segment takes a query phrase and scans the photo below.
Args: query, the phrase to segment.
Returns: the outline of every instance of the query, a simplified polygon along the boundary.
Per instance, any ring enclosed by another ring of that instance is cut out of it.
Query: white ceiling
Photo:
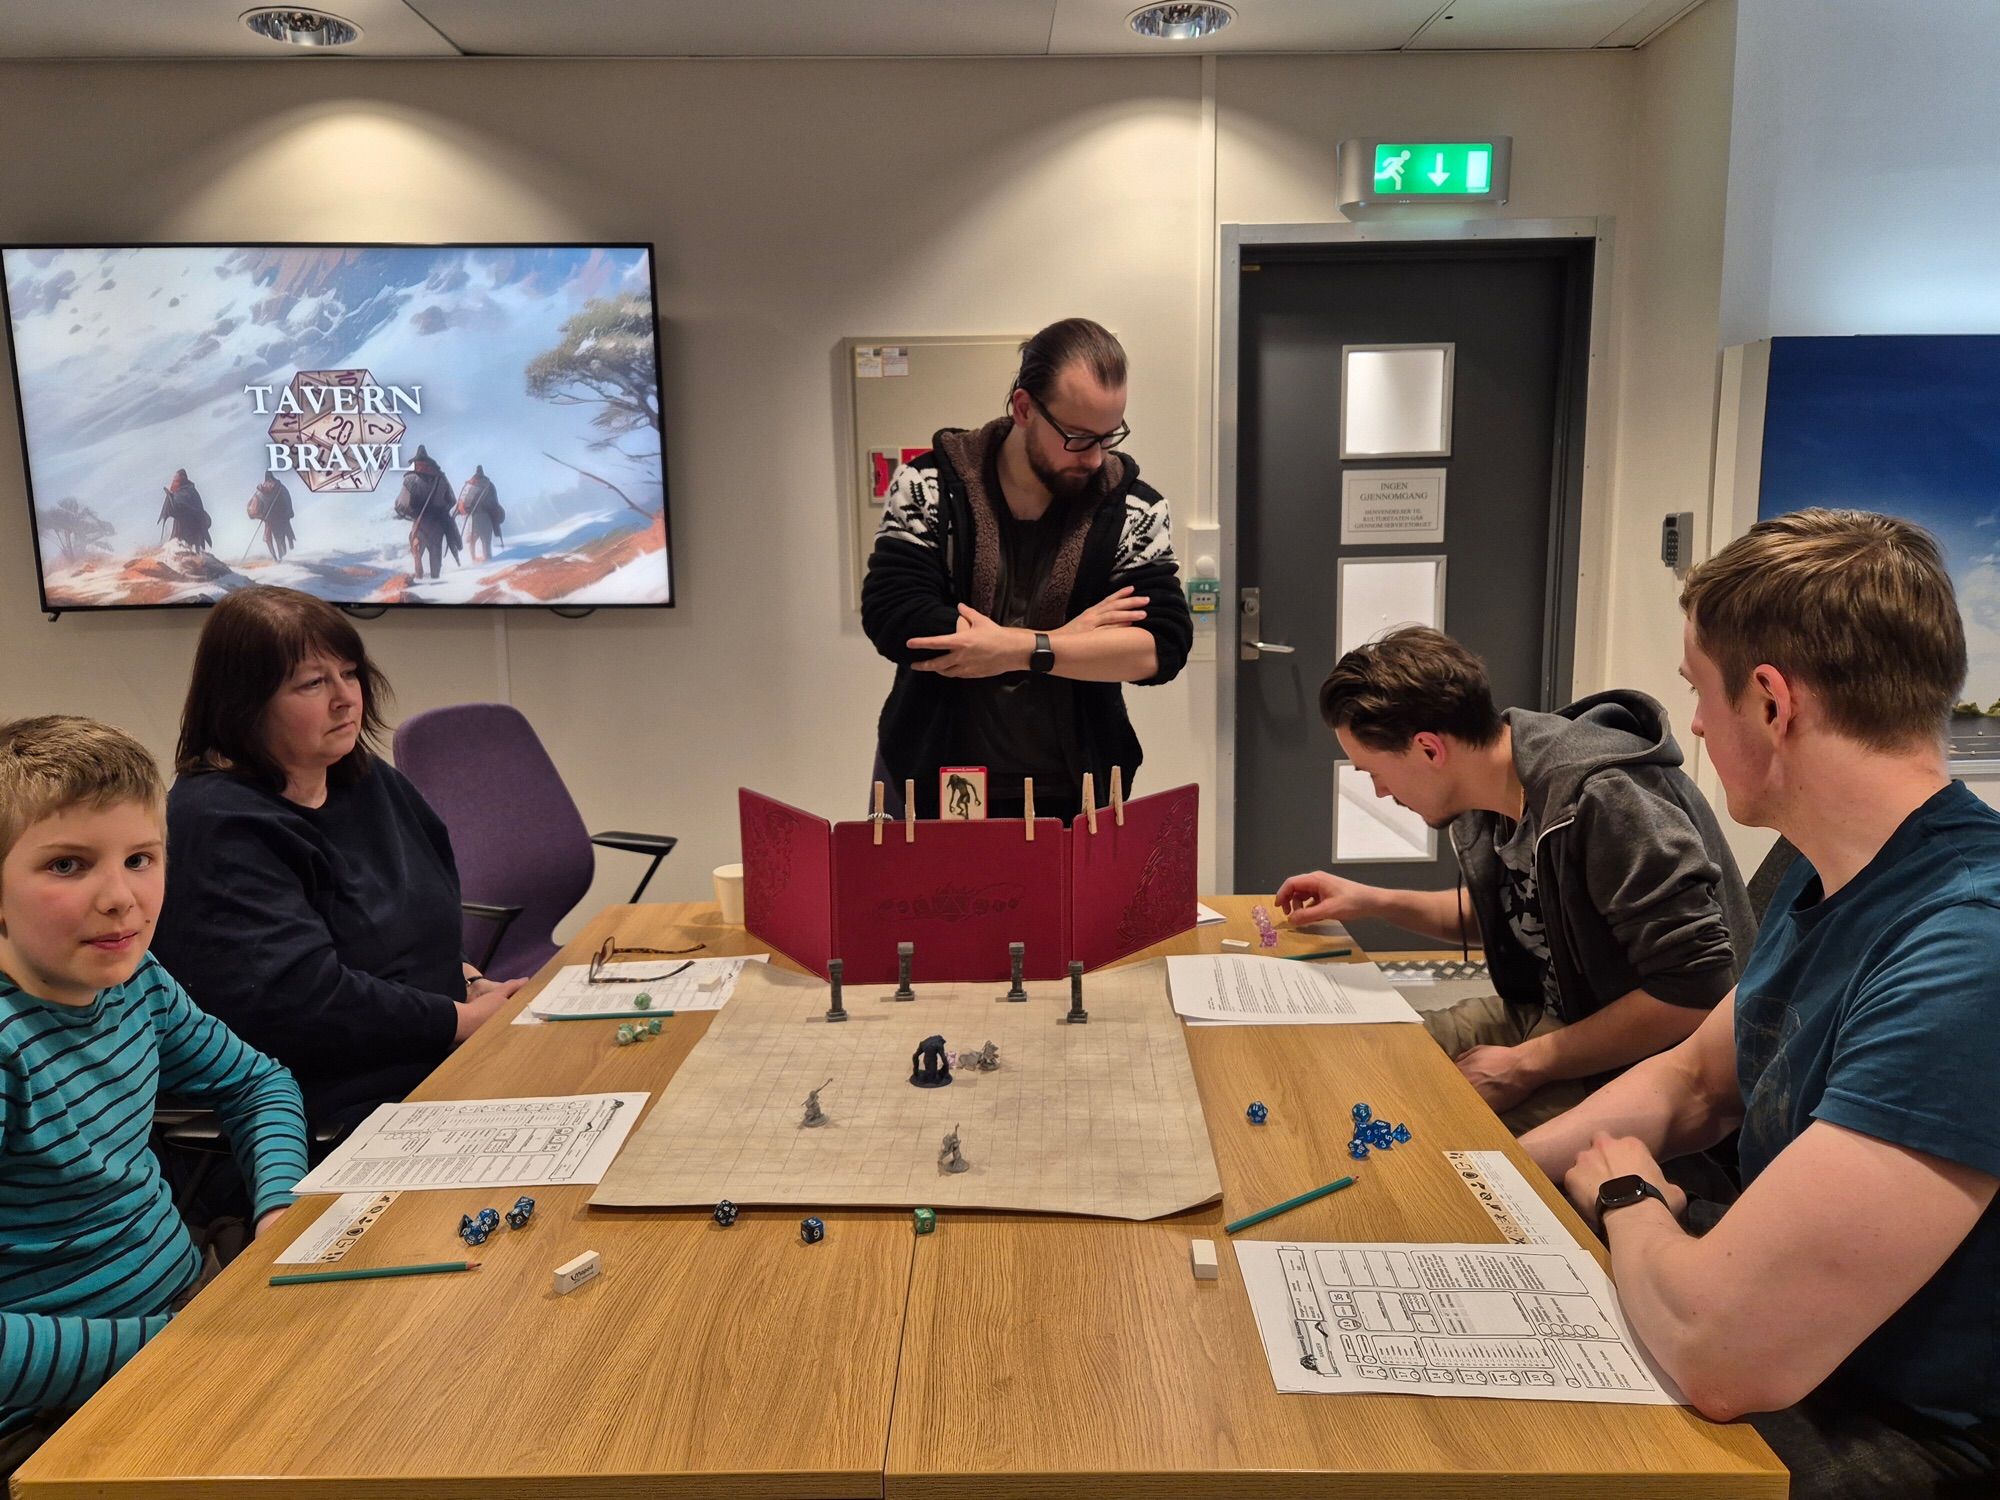
[[[1238,19],[1216,37],[1193,43],[1166,43],[1136,37],[1124,20],[1143,0],[302,0],[360,25],[363,38],[338,54],[374,57],[802,57],[1186,55],[1207,51],[1280,53],[1617,48],[1640,46],[1702,0],[1323,0],[1233,0]],[[256,0],[0,0],[0,59],[331,58],[329,53],[265,42],[240,23]]]

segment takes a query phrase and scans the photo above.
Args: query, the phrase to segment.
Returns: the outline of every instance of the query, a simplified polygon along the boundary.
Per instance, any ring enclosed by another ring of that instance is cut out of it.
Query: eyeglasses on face
[[[1022,388],[1035,408],[1061,438],[1066,451],[1080,453],[1098,446],[1107,450],[1115,449],[1129,437],[1131,429],[1128,423],[1121,422],[1117,428],[1107,433],[1097,434],[1070,431],[1055,419],[1041,400]]]

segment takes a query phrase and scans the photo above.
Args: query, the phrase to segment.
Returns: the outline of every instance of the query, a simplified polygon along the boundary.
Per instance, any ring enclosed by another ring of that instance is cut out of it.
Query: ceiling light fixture
[[[1131,13],[1128,20],[1131,29],[1141,36],[1163,40],[1193,40],[1213,35],[1227,26],[1236,16],[1230,5],[1219,3],[1156,3]]]
[[[307,47],[338,47],[347,45],[359,39],[361,32],[358,26],[342,18],[313,10],[290,7],[263,7],[246,12],[241,19],[257,35],[276,42]]]

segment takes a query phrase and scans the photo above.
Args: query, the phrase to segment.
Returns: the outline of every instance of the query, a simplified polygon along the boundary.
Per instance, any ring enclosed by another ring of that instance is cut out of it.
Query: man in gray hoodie
[[[1555,713],[1495,709],[1482,662],[1437,630],[1410,626],[1344,655],[1321,687],[1321,710],[1346,756],[1378,790],[1450,835],[1464,884],[1454,891],[1387,890],[1316,872],[1288,878],[1276,898],[1295,923],[1376,917],[1451,944],[1481,944],[1496,992],[1425,1016],[1426,1025],[1485,1099],[1518,1133],[1567,1109],[1617,1071],[1682,1041],[1732,988],[1756,934],[1744,884],[1710,807],[1685,772],[1662,706],[1643,693],[1616,690],[1593,695]]]

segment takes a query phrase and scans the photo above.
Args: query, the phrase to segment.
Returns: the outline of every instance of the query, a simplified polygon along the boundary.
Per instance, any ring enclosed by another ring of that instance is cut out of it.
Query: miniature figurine
[[[944,1038],[940,1035],[933,1035],[923,1040],[912,1058],[913,1069],[909,1082],[917,1087],[932,1088],[949,1085],[952,1081],[950,1064],[947,1058]]]
[[[825,1083],[809,1092],[801,1124],[801,1128],[810,1128],[824,1125],[830,1117],[824,1112],[820,1104],[820,1091],[830,1084],[833,1079],[829,1078]]]
[[[970,1163],[961,1153],[958,1127],[956,1126],[944,1137],[940,1150],[938,1162],[939,1170],[946,1173],[960,1173],[969,1169]]]

